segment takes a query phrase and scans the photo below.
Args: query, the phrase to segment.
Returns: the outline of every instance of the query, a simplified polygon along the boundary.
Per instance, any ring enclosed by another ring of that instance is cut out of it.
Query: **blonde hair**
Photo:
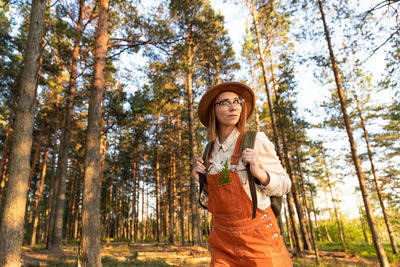
[[[215,101],[216,97],[215,97],[210,106],[208,112],[209,118],[207,130],[207,140],[210,141],[216,141],[216,137],[218,133],[219,127],[218,122],[216,118],[215,111]],[[246,120],[247,108],[247,104],[245,101],[245,103],[242,107],[240,117],[238,122],[236,126],[240,133],[244,133],[246,130]]]

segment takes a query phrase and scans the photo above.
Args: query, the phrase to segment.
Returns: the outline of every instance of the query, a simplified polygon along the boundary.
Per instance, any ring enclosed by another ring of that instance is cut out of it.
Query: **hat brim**
[[[225,82],[212,87],[204,94],[200,100],[198,107],[198,115],[201,122],[204,126],[208,127],[209,119],[209,109],[214,100],[220,93],[228,91],[235,93],[245,100],[246,109],[247,113],[246,119],[248,119],[254,110],[255,106],[255,97],[254,93],[251,88],[244,84],[239,82]]]

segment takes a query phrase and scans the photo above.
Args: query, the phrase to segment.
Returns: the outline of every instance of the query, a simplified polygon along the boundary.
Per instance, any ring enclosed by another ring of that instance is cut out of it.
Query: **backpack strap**
[[[257,135],[257,131],[246,131],[246,132],[243,138],[241,149],[241,154],[245,148],[254,148],[256,133]]]
[[[253,177],[251,173],[249,164],[247,164],[246,168],[247,170],[249,182],[249,186],[253,204],[253,218],[254,218],[257,205],[257,199],[255,191],[255,184],[260,185],[261,185],[261,183],[258,179]],[[241,152],[246,148],[254,148],[256,133],[257,135],[257,131],[247,131],[245,134],[242,144]],[[271,207],[276,217],[280,216],[280,214],[282,207],[282,197],[270,196]],[[283,167],[283,160],[281,155],[277,149],[275,148],[276,153],[279,158],[282,165]],[[254,193],[252,191],[253,189]]]
[[[208,169],[209,162],[209,158],[212,151],[212,146],[213,148],[214,141],[210,141],[206,146],[206,147],[203,153],[202,158],[204,162],[204,164]],[[200,174],[199,177],[199,204],[205,209],[207,209],[207,207],[201,203],[201,195],[204,188],[204,185],[208,183],[207,182],[206,174]]]
[[[256,179],[255,179],[250,170],[250,165],[248,162],[246,166],[250,192],[252,201],[252,218],[254,219],[256,216],[257,206],[258,204],[256,191],[255,186],[255,180],[257,180],[259,184],[260,182]],[[255,139],[257,132],[258,131],[247,131],[244,136],[243,139],[241,146],[241,150],[240,154],[242,154],[243,150],[247,148],[254,148]]]
[[[282,197],[272,196],[270,196],[271,207],[273,211],[275,216],[278,218],[280,215],[282,208],[282,203],[283,201]],[[275,149],[276,153],[280,161],[282,166],[284,166],[284,162],[282,158],[282,156],[276,148]]]

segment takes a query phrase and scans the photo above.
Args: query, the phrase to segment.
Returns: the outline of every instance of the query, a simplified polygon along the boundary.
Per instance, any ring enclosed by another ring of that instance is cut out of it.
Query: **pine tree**
[[[22,70],[19,82],[19,95],[17,103],[18,107],[17,109],[14,130],[13,143],[11,148],[10,163],[10,175],[7,187],[7,195],[5,201],[5,206],[0,228],[0,232],[2,237],[0,243],[0,265],[5,266],[18,266],[20,263],[20,257],[23,234],[24,219],[24,215],[27,197],[26,193],[27,181],[29,176],[30,156],[32,141],[33,118],[35,105],[37,81],[42,47],[42,40],[45,30],[45,21],[46,1],[42,0],[33,0],[31,9],[30,24],[28,39],[24,55],[24,66]]]

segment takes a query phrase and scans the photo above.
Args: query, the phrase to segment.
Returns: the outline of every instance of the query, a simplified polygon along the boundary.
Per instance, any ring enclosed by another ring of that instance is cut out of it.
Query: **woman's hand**
[[[202,157],[197,157],[196,160],[194,168],[192,172],[192,173],[198,183],[199,180],[199,174],[205,174],[206,172],[206,168],[203,161]]]
[[[250,170],[253,176],[257,178],[263,185],[268,185],[270,180],[269,174],[265,171],[259,167],[258,156],[258,154],[256,150],[248,148],[246,148],[242,153],[242,162],[246,167],[249,162],[250,166]]]

